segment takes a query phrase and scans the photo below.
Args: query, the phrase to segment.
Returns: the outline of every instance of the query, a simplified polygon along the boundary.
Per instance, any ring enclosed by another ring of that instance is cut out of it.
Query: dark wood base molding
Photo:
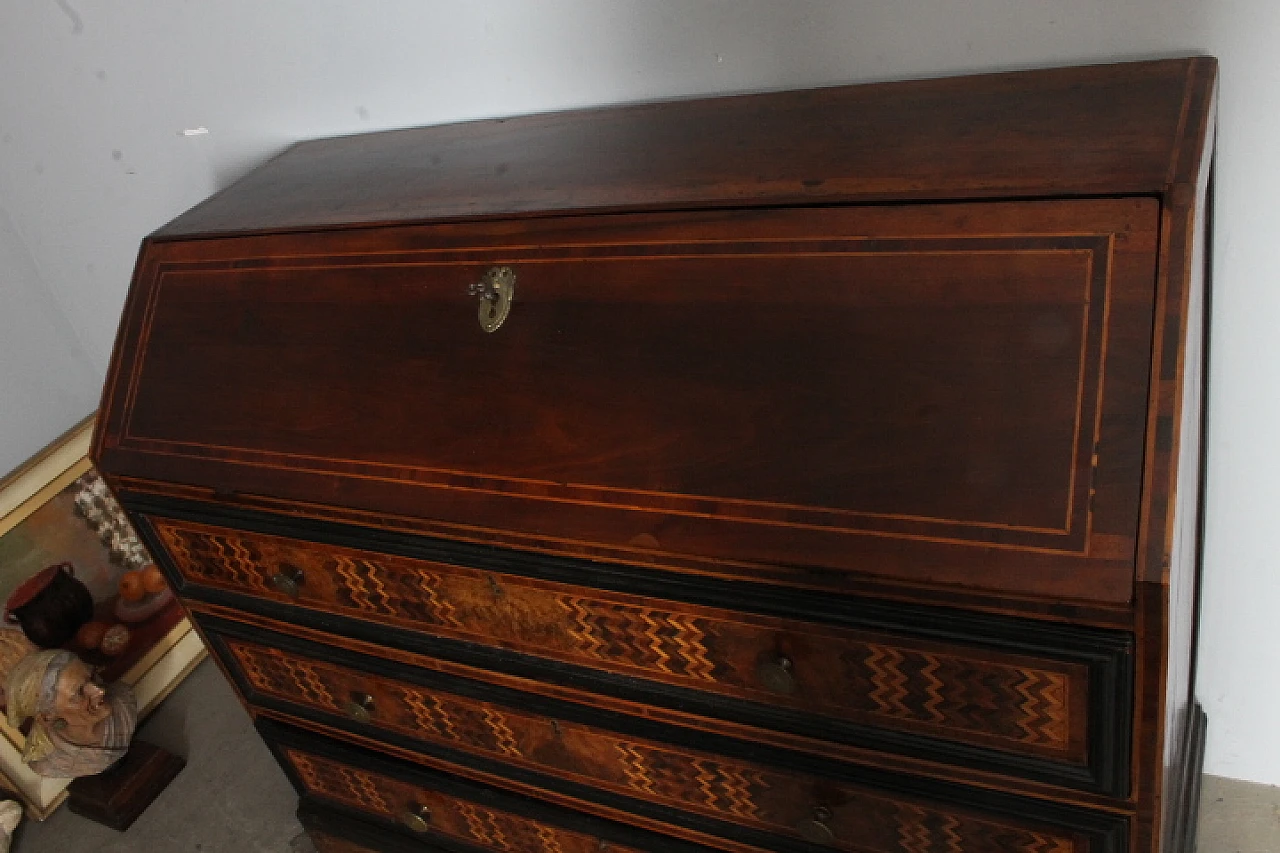
[[[1207,716],[1199,701],[1190,707],[1179,749],[1180,760],[1177,787],[1171,794],[1175,806],[1173,812],[1174,817],[1165,847],[1169,853],[1196,853],[1196,846],[1207,729]]]
[[[72,812],[119,831],[125,831],[160,794],[185,766],[185,760],[145,741],[134,740],[124,758],[101,774],[78,778],[69,785],[67,806]]]

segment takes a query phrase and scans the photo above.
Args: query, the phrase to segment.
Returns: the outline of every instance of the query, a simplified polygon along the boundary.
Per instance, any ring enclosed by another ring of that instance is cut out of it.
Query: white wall
[[[66,317],[54,301],[25,242],[8,215],[7,207],[0,201],[0,402],[0,473],[11,470],[16,464],[92,410],[92,401],[103,380]]]
[[[690,93],[752,90],[1202,52],[1223,59],[1208,554],[1201,689],[1210,714],[1209,772],[1280,784],[1280,727],[1270,724],[1280,700],[1280,579],[1270,539],[1280,497],[1280,291],[1273,281],[1280,262],[1272,200],[1280,196],[1280,67],[1271,47],[1280,36],[1280,5],[1268,0],[891,0],[883,2],[703,2],[570,0],[435,2],[426,0],[187,0],[35,0],[0,3],[0,450],[0,471],[9,469],[94,407],[139,239],[148,232],[296,138]],[[208,135],[181,134],[205,126]]]
[[[1274,540],[1280,521],[1280,238],[1280,213],[1272,203],[1280,194],[1280,68],[1275,46],[1280,38],[1280,5],[1269,0],[1227,0],[1215,3],[1208,45],[1221,58],[1213,311],[1206,572],[1202,604],[1201,670],[1197,687],[1210,717],[1208,770],[1219,775],[1280,784],[1280,572],[1280,552]]]

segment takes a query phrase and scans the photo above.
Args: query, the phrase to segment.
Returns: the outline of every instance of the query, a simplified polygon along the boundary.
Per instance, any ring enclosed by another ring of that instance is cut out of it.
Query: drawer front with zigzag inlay
[[[360,671],[323,659],[323,653],[306,655],[223,634],[214,643],[253,703],[274,699],[294,715],[349,716],[365,726],[414,742],[435,746],[481,759],[479,767],[517,767],[566,781],[584,791],[605,791],[796,839],[804,839],[816,812],[832,803],[856,802],[860,794],[841,781],[608,730],[557,716],[531,712],[518,701],[499,703]],[[469,772],[449,759],[451,771]]]
[[[347,766],[332,760],[293,749],[285,749],[285,756],[309,793],[387,820],[401,822],[425,837],[442,836],[492,850],[514,851],[518,853],[600,853],[597,839],[473,803],[455,799],[384,775]],[[629,848],[611,846],[613,853],[639,853]]]
[[[801,814],[786,836],[726,830],[723,838],[695,828],[646,820],[647,827],[700,844],[739,852],[812,849],[826,849],[862,853],[1116,853],[1123,837],[1122,820],[1099,818],[1077,828],[1068,823],[1042,822],[1028,816],[861,786],[831,784],[820,789],[821,803]],[[473,803],[445,796],[414,781],[414,772],[393,770],[399,763],[342,747],[326,750],[290,742],[287,737],[275,747],[308,794],[386,821],[401,821],[413,826],[415,813],[427,819],[416,825],[426,839],[436,833],[490,850],[596,853],[601,849],[625,853],[630,848],[587,839],[574,832]],[[679,758],[646,756],[645,774],[660,800],[664,786],[684,786],[689,797],[700,798],[702,789],[715,789],[727,796],[725,770],[735,762],[706,760],[698,769],[680,766]],[[767,772],[741,765],[733,797],[746,803],[770,778]]]
[[[152,516],[147,521],[187,585],[209,587],[504,650],[876,728],[925,736],[1078,767],[1089,765],[1091,674],[1085,663],[871,631],[862,631],[611,592],[375,552]]]

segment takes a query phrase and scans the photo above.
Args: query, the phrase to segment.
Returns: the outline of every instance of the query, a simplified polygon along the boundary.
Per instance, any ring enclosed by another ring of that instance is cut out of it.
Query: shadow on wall
[[[47,444],[51,436],[46,424],[53,423],[55,436],[88,414],[83,401],[96,398],[101,382],[75,331],[43,279],[27,245],[6,208],[0,204],[0,355],[0,452],[0,477],[12,470]]]

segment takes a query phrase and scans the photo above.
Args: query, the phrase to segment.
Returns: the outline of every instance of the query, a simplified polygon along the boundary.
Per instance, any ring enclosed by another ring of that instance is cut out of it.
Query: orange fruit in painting
[[[153,594],[162,592],[167,585],[164,577],[156,565],[152,564],[142,570],[143,585],[146,593]]]
[[[124,652],[128,645],[131,636],[129,630],[123,625],[113,625],[106,631],[100,644],[100,649],[104,654],[114,657]]]
[[[90,621],[81,626],[76,635],[76,644],[83,649],[97,649],[109,627],[106,623],[96,621]]]
[[[121,578],[119,584],[119,596],[126,601],[138,601],[146,594],[145,584],[142,571],[131,571],[125,573]]]

